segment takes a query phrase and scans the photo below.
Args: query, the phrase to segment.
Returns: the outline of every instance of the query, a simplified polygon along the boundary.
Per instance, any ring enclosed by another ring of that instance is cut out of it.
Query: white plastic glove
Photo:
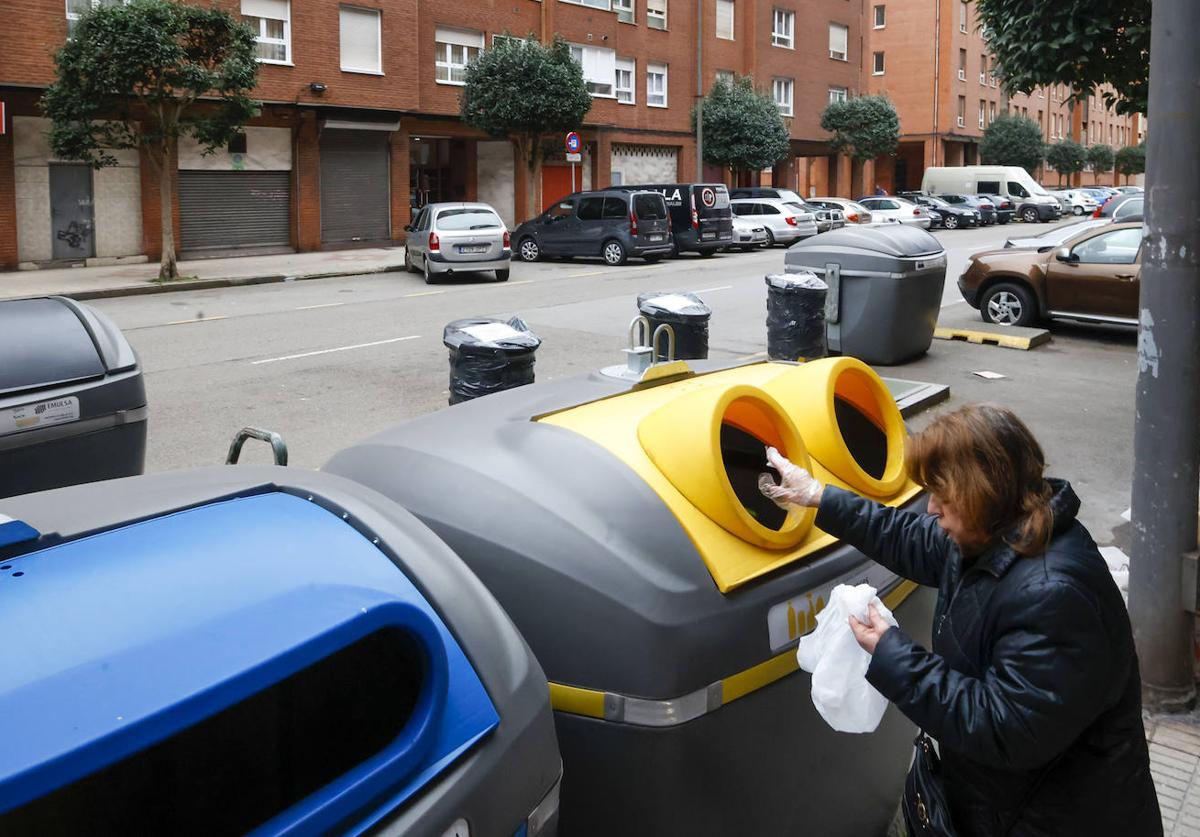
[[[773,447],[766,447],[767,462],[778,471],[782,481],[777,485],[770,474],[762,472],[757,483],[762,494],[775,502],[780,508],[787,509],[791,507],[815,507],[819,505],[823,490],[823,485],[813,478],[807,470],[792,463],[782,455]]]

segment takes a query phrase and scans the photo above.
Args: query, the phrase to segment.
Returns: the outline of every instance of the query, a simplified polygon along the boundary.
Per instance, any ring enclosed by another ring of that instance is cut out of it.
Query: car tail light
[[[698,230],[699,226],[698,213],[695,204],[695,195],[691,194],[691,216],[692,228]]]
[[[511,249],[511,241],[510,232],[506,229],[503,234],[502,244],[503,248],[507,249]]]
[[[785,216],[786,223],[792,226],[797,226],[797,220],[795,216]]]
[[[1098,206],[1092,215],[1092,219],[1099,219],[1103,216],[1101,214],[1102,210],[1102,206]]]
[[[853,223],[857,223],[860,217],[855,213],[851,213],[846,216],[847,220]]]
[[[440,240],[436,233],[431,231],[429,235],[428,244],[428,249],[431,251],[440,251]]]
[[[921,212],[920,208],[914,208],[912,213],[914,216],[918,216],[922,213]]]
[[[629,219],[630,223],[630,232],[631,236],[638,236],[637,218],[635,213],[631,207]]]

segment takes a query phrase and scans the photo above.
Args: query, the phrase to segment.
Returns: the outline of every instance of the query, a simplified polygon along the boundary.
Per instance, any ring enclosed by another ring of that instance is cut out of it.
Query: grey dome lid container
[[[143,377],[137,355],[121,331],[103,313],[67,297],[47,297],[0,301],[0,497],[92,481],[139,474],[144,468],[147,406]]]
[[[945,252],[938,240],[923,229],[897,224],[880,227],[847,226],[791,245],[785,256],[785,269],[789,274],[809,271],[824,279],[829,287],[826,305],[826,342],[831,353],[854,356],[868,363],[888,365],[902,363],[924,354],[931,345],[941,303],[947,263]]]
[[[507,615],[467,566],[427,527],[398,505],[363,485],[328,474],[294,467],[225,465],[172,471],[64,488],[0,500],[0,513],[29,524],[41,533],[38,549],[133,523],[231,499],[278,491],[311,501],[335,514],[370,540],[403,572],[433,607],[463,649],[501,718],[500,724],[445,771],[381,820],[373,833],[403,835],[438,835],[459,818],[468,820],[472,837],[510,837],[548,794],[556,794],[562,766],[543,671]],[[16,569],[20,560],[12,551],[23,547],[18,543],[0,551]]]

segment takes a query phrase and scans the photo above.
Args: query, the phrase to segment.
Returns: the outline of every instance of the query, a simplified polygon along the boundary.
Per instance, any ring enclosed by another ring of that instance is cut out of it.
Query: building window
[[[998,85],[998,63],[997,59],[993,58],[990,63],[989,76],[989,82],[991,87],[996,88]]]
[[[967,52],[965,49],[960,49],[959,52],[958,78],[961,82],[966,80]]]
[[[631,23],[635,23],[635,0],[613,0],[612,9],[617,13],[619,22]]]
[[[290,7],[289,0],[241,0],[241,18],[256,32],[256,56],[259,61],[265,63],[290,63]]]
[[[80,17],[85,11],[102,6],[121,5],[127,5],[130,0],[67,0],[66,7],[66,15],[68,26],[68,37],[71,36]]]
[[[994,101],[989,103],[989,108],[988,123],[989,125],[995,121],[997,114],[997,105]]]
[[[647,64],[647,105],[653,107],[667,107],[668,103],[668,67],[664,64]]]
[[[969,13],[967,0],[960,0],[959,6],[960,10],[959,19],[959,27],[961,32],[966,33],[968,32],[968,17]]]
[[[840,24],[829,23],[829,57],[836,60],[845,61],[848,59],[848,27]]]
[[[466,66],[478,57],[483,47],[483,33],[438,27],[436,31],[436,79],[437,83],[460,85],[465,84]]]
[[[986,109],[986,104],[985,100],[980,100],[978,114],[978,125],[981,129],[985,127]]]
[[[382,75],[381,58],[380,11],[375,9],[368,9],[349,6],[340,6],[340,67],[344,71],[378,74]]]
[[[561,0],[564,2],[606,10],[611,10],[610,0]]]
[[[635,88],[636,63],[633,59],[617,58],[616,63],[615,76],[616,96],[619,103],[632,104],[636,103]]]
[[[987,85],[987,77],[986,72],[988,63],[986,54],[981,54],[980,59],[980,64],[979,81],[980,85]]]
[[[772,45],[789,49],[794,49],[794,30],[795,12],[779,9],[773,9]]]
[[[586,87],[591,96],[610,98],[614,96],[614,85],[616,69],[616,56],[614,50],[572,44],[570,47],[571,55],[581,66]]]
[[[716,22],[715,31],[717,39],[734,40],[734,0],[716,0]]]
[[[830,87],[828,91],[829,95],[829,102],[831,103],[845,102],[848,98],[848,89],[844,87]]]
[[[873,28],[878,29],[885,28],[886,22],[886,7],[883,5],[876,5],[873,7],[874,13],[874,17]]]
[[[646,7],[647,27],[664,30],[667,28],[667,0],[646,0]]]
[[[723,82],[730,86],[734,85],[735,77],[734,72],[729,70],[719,70],[721,69],[715,71],[715,75],[714,82]]]
[[[965,96],[958,96],[957,117],[957,123],[958,127],[965,127],[965,120],[966,100]]]
[[[885,66],[884,52],[873,52],[873,75],[883,75]]]
[[[793,114],[793,83],[792,79],[775,78],[773,81],[773,94],[774,100],[782,115],[791,117]]]

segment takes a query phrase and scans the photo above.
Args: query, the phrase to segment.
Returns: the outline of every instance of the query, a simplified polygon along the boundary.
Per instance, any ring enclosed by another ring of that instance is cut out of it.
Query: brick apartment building
[[[1091,95],[1081,108],[1068,104],[1068,91],[1062,86],[1042,88],[1029,95],[1007,96],[1000,87],[996,72],[997,66],[986,45],[972,5],[964,0],[935,0],[931,3],[908,0],[864,0],[864,86],[871,94],[886,93],[896,105],[901,125],[901,145],[895,158],[877,161],[873,180],[891,191],[919,188],[925,167],[967,165],[979,163],[979,146],[985,128],[1002,112],[1018,113],[1038,121],[1047,143],[1070,137],[1086,145],[1105,143],[1117,148],[1139,142],[1144,136],[1144,118],[1121,116],[1105,108],[1101,96]],[[1048,169],[1031,173],[1043,183],[1057,184],[1059,175]],[[1094,173],[1075,177],[1075,185],[1097,183]],[[1100,176],[1100,182],[1112,183],[1113,173]]]
[[[494,204],[508,223],[520,222],[528,188],[536,187],[547,202],[570,190],[572,173],[564,158],[547,163],[540,184],[531,184],[510,143],[483,136],[457,118],[463,71],[468,62],[505,33],[565,38],[574,45],[594,100],[582,130],[585,144],[574,187],[695,178],[695,146],[689,121],[697,86],[695,0],[475,0],[457,5],[433,0],[303,0],[221,0],[259,31],[261,113],[230,148],[206,157],[192,141],[180,142],[177,154],[175,227],[181,256],[334,248],[399,240],[415,206],[427,200],[483,200]],[[138,152],[120,152],[118,166],[96,171],[52,157],[36,101],[54,77],[53,54],[81,9],[103,0],[12,0],[0,36],[0,97],[8,113],[0,141],[0,264],[159,256],[159,184]],[[806,157],[806,175],[826,192],[858,192],[848,160],[831,155],[818,116],[830,96],[860,93],[862,32],[861,3],[846,0],[703,0],[702,78],[706,92],[720,74],[750,74],[775,97],[790,129],[794,154],[764,178],[781,185],[798,186],[795,158]],[[705,176],[722,180],[723,171],[710,167]]]

